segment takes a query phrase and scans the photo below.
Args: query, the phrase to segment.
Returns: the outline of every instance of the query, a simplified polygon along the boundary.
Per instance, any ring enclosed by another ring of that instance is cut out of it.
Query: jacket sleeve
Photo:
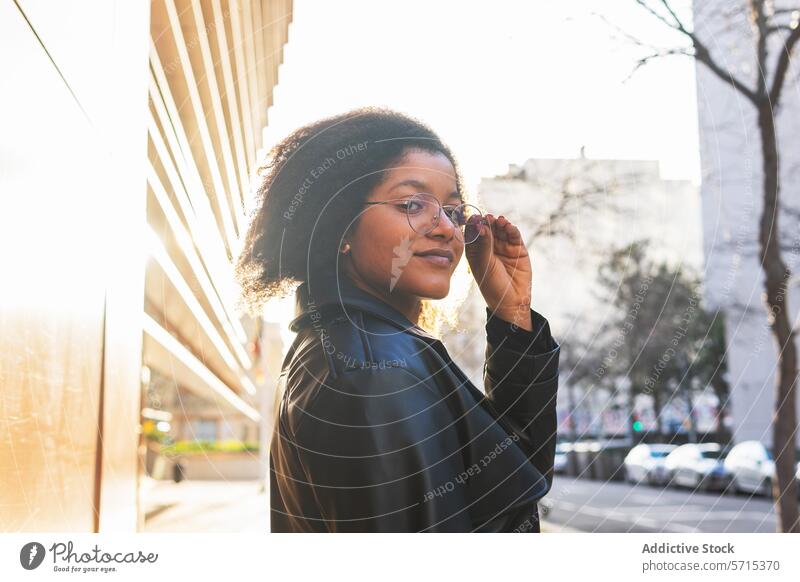
[[[484,367],[484,384],[488,400],[520,437],[520,444],[533,464],[546,479],[548,492],[552,484],[557,430],[556,399],[558,384],[560,346],[551,335],[549,321],[531,308],[532,332],[514,327],[510,323],[495,317],[487,306],[487,337],[486,360]]]
[[[320,514],[330,532],[366,532],[468,531],[472,527],[467,508],[467,494],[455,479],[465,471],[454,422],[445,403],[429,385],[404,368],[348,370],[319,386],[314,400],[303,413],[295,431],[295,442],[307,482],[313,490]]]

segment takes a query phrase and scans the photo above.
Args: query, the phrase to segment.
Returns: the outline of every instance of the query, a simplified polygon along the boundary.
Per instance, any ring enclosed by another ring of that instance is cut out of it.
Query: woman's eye
[[[412,201],[408,201],[401,205],[406,212],[417,213],[421,211],[423,207],[423,205],[417,202]]]
[[[443,209],[447,214],[451,221],[457,224],[462,224],[463,214],[457,207],[443,207]]]

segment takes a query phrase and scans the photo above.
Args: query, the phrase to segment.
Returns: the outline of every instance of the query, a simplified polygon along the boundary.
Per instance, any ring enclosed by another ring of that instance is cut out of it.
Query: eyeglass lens
[[[443,208],[437,199],[428,193],[418,193],[411,198],[406,208],[410,225],[415,231],[421,234],[426,234],[438,225],[441,212],[445,213],[450,221],[457,227],[457,231],[464,238],[464,242],[468,244],[475,241],[478,237],[479,231],[478,224],[479,220],[470,221],[470,217],[477,216],[482,220],[482,212],[476,207],[469,204],[464,204],[454,207]]]

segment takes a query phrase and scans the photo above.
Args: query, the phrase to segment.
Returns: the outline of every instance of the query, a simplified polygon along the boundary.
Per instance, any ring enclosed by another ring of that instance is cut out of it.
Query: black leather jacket
[[[484,380],[487,395],[475,387],[449,356],[443,344],[392,307],[344,278],[336,288],[313,289],[313,298],[304,282],[297,290],[295,318],[290,328],[298,333],[285,358],[276,393],[274,430],[270,447],[270,479],[271,531],[280,532],[394,531],[399,532],[540,531],[537,503],[551,488],[556,438],[556,401],[560,347],[551,336],[548,321],[531,309],[534,332],[514,331],[508,323],[491,316],[487,307],[487,344]]]

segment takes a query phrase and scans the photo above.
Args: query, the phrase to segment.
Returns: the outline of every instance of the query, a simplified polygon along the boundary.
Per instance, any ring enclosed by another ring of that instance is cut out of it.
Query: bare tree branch
[[[748,99],[754,104],[757,102],[757,97],[755,92],[743,82],[736,78],[733,74],[719,66],[710,54],[707,48],[701,43],[695,43],[695,58],[702,63],[713,72],[722,80],[728,83]]]
[[[663,23],[671,28],[680,32],[686,32],[682,25],[682,24],[676,17],[676,22],[671,22],[658,12],[649,5],[646,0],[635,0],[637,4],[638,4],[652,15]]]
[[[767,33],[770,34],[781,31],[785,31],[790,32],[793,30],[789,25],[771,25],[766,28]]]
[[[755,104],[757,99],[756,93],[745,83],[723,68],[714,60],[705,44],[691,31],[689,31],[670,6],[668,0],[660,0],[672,17],[672,22],[650,6],[646,0],[635,0],[635,2],[663,23],[682,34],[691,40],[694,50],[693,56],[721,79],[726,82]]]
[[[693,56],[693,54],[686,49],[677,48],[675,49],[670,49],[656,52],[639,59],[638,59],[636,64],[629,74],[622,82],[625,83],[642,67],[655,58],[659,58],[672,55],[676,55]]]
[[[800,38],[800,25],[798,25],[791,32],[785,42],[784,49],[780,54],[773,79],[772,86],[769,94],[770,102],[774,104],[779,102],[780,96],[784,83],[784,79],[789,67],[793,50],[795,46]]]
[[[756,63],[758,72],[756,93],[760,102],[766,96],[768,83],[767,80],[767,48],[768,30],[767,17],[764,11],[764,2],[760,0],[750,0],[751,14],[756,30]]]
[[[662,4],[672,17],[677,25],[680,31],[686,34],[690,34],[686,28],[672,8],[667,0],[661,0]]]
[[[592,12],[592,15],[600,19],[608,26],[612,28],[637,46],[641,46],[649,48],[655,51],[657,49],[653,44],[645,43],[640,39],[634,36],[609,20],[602,13]]]

